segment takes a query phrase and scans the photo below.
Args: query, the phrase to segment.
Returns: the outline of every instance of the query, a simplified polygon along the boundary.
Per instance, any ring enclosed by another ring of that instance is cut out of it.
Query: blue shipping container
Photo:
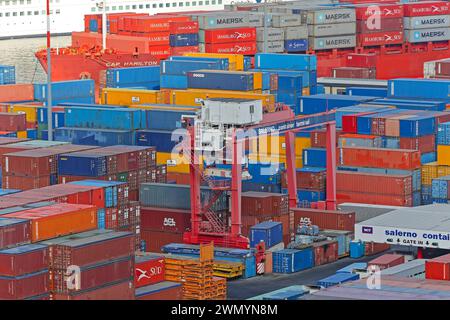
[[[284,54],[268,53],[257,53],[255,56],[255,68],[279,69],[294,70],[309,71],[313,70],[317,70],[317,58],[315,55],[299,54],[292,54],[288,55]]]
[[[94,80],[73,80],[69,81],[52,82],[52,92],[53,104],[56,104],[64,102],[70,102],[95,103],[95,84]],[[47,84],[34,84],[34,99],[41,102],[46,102],[47,98]]]
[[[56,141],[63,141],[75,144],[98,146],[127,145],[133,145],[135,141],[135,132],[133,131],[120,130],[98,129],[75,128],[67,127],[60,128],[56,128],[54,135]],[[43,131],[42,139],[45,140]]]
[[[273,273],[292,273],[307,269],[313,267],[314,263],[314,256],[312,248],[307,248],[302,250],[289,249],[285,249],[278,251],[273,252]]]
[[[442,99],[447,101],[450,100],[450,80],[436,79],[394,79],[392,80],[388,80],[388,91],[389,97],[409,98],[430,99]]]
[[[136,132],[136,145],[141,146],[154,146],[158,152],[176,152],[175,147],[182,142],[187,133],[183,130],[178,132],[159,130],[141,130]]]
[[[220,70],[228,70],[229,68],[229,59],[227,58],[219,58],[199,57],[177,56],[172,56],[168,59],[170,60],[179,61],[179,60],[186,61],[195,61],[210,62],[217,63],[221,66]]]
[[[222,70],[223,66],[218,62],[197,61],[183,60],[166,60],[161,62],[161,74],[168,75],[186,75],[190,71],[203,70],[207,69],[216,70]]]
[[[362,87],[347,87],[346,90],[346,94],[352,96],[352,95],[361,96],[368,96],[384,98],[387,97],[387,89],[383,88]]]
[[[146,110],[146,128],[150,130],[174,130],[182,127],[181,121],[182,115],[195,115],[196,112],[192,111],[181,111],[162,109],[152,109],[150,110]]]
[[[326,288],[334,286],[343,283],[351,281],[358,280],[359,278],[359,274],[347,273],[336,273],[336,274],[320,280],[316,283],[320,286]]]
[[[284,47],[285,51],[290,53],[295,52],[304,52],[308,50],[308,40],[304,39],[298,39],[296,40],[285,40],[284,43]]]
[[[88,176],[93,177],[97,177],[106,175],[107,171],[107,164],[106,157],[93,154],[82,153],[80,152],[74,152],[76,153],[66,154],[60,155],[58,159],[58,174],[61,175]]]
[[[161,88],[180,89],[187,89],[188,82],[187,80],[187,76],[185,75],[166,75],[164,74],[160,76],[160,86]]]
[[[169,40],[171,48],[172,47],[196,46],[197,46],[199,42],[199,40],[198,33],[194,33],[190,34],[174,34],[170,35]]]
[[[272,247],[282,242],[283,240],[283,230],[282,223],[280,222],[266,221],[253,226],[250,229],[250,246],[254,247],[262,241],[264,241],[266,248]]]
[[[145,67],[117,68],[107,70],[106,75],[107,87],[112,88],[125,88],[142,86],[146,89],[150,90],[159,85],[160,67],[158,66],[147,66]]]
[[[303,165],[306,166],[323,168],[326,167],[326,149],[316,148],[305,148],[307,149],[303,149],[302,156]]]
[[[86,108],[70,107],[65,109],[65,124],[67,127],[90,128],[103,129],[134,130],[145,128],[145,111],[140,109],[124,108],[100,109]]]
[[[231,90],[238,91],[249,91],[254,89],[254,76],[252,73],[242,72],[219,72],[203,70],[196,71],[187,73],[187,82],[188,88],[205,89]]]

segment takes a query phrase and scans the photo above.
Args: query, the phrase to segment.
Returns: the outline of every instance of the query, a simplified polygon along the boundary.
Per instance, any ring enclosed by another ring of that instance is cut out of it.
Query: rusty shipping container
[[[310,220],[313,225],[317,225],[321,229],[341,230],[348,231],[354,231],[354,226],[356,222],[356,215],[354,212],[338,211],[316,209],[300,208],[290,208],[294,216],[294,226],[296,226],[304,219]]]
[[[412,179],[412,175],[391,175],[345,171],[338,171],[336,173],[336,190],[338,193],[342,191],[345,192],[355,192],[397,195],[408,195],[413,192]]]
[[[5,276],[16,276],[40,271],[48,268],[48,248],[46,245],[38,244],[29,244],[8,249],[0,250],[0,275]]]
[[[47,270],[43,270],[38,272],[30,274],[23,275],[15,277],[10,277],[0,276],[0,299],[7,300],[19,300],[40,295],[45,293],[49,290],[48,283],[49,276]]]
[[[20,244],[29,243],[31,240],[31,226],[28,220],[11,218],[6,218],[2,217],[0,220],[0,249],[6,248]]]
[[[58,293],[52,294],[52,300],[134,300],[134,296],[135,290],[132,280],[128,279],[118,283],[102,286],[88,290],[75,292],[71,292],[67,294],[60,294]]]
[[[53,281],[51,291],[57,293],[64,293],[66,294],[72,291],[80,291],[103,286],[132,278],[134,273],[134,256],[127,257],[111,260],[93,265],[85,266],[80,268],[80,281],[78,289],[74,290],[68,288],[65,274],[67,270],[55,271],[52,272],[52,277]]]
[[[401,137],[399,138],[400,144],[400,148],[403,149],[407,149],[418,150],[422,153],[420,154],[434,152],[436,151],[436,136],[434,135],[425,135],[425,136],[409,138],[407,137]]]
[[[287,214],[289,211],[288,196],[284,194],[273,193],[259,192],[250,191],[248,192],[243,192],[241,198],[241,209],[244,215],[272,215],[274,216]]]
[[[50,175],[34,177],[19,176],[7,175],[2,175],[2,186],[7,189],[11,189],[28,190],[43,188],[51,185],[51,177]]]
[[[405,262],[405,258],[403,255],[395,254],[386,254],[372,260],[368,262],[368,267],[375,266],[381,269],[381,270],[396,266],[397,265],[403,264]]]
[[[183,243],[183,233],[179,233],[163,231],[155,231],[142,229],[141,232],[141,239],[145,242],[146,252],[153,252],[162,253],[161,248],[165,245],[172,243]]]
[[[136,300],[182,300],[183,292],[182,288],[182,284],[174,282],[165,281],[159,283],[143,287],[137,289],[135,293]]]
[[[370,204],[385,205],[398,206],[413,207],[413,199],[411,194],[407,195],[400,195],[378,194],[370,194],[358,192],[338,191],[337,194],[337,199],[338,203],[342,203],[349,202]]]
[[[312,245],[314,253],[314,266],[318,266],[334,262],[338,259],[338,242],[334,241],[332,241],[326,240],[328,241],[317,242]]]
[[[24,113],[8,113],[0,112],[0,131],[23,131],[27,129],[26,118],[26,114]]]
[[[345,166],[363,167],[382,168],[392,169],[413,170],[420,168],[421,165],[420,160],[420,152],[415,150],[393,149],[386,149],[368,148],[360,147],[356,148],[352,147],[345,147],[343,148],[338,148],[338,165]]]
[[[336,67],[338,68],[333,68],[332,72],[334,78],[345,78],[366,79],[375,79],[376,77],[376,69],[374,68],[368,68],[348,67]]]
[[[389,244],[381,243],[369,242],[365,242],[365,255],[368,256],[377,254],[385,251],[390,249],[390,245]]]
[[[6,218],[8,217],[22,219],[28,219],[31,226],[31,238],[32,242],[40,241],[53,238],[64,235],[96,229],[97,225],[97,207],[90,205],[78,205],[72,204],[60,203],[39,208],[35,208],[28,210],[7,214],[2,216]]]

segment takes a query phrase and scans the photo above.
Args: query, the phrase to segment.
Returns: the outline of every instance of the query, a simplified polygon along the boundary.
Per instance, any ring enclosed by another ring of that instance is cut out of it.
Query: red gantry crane
[[[319,114],[296,116],[291,112],[281,111],[277,121],[262,121],[256,124],[240,128],[233,127],[228,129],[228,145],[231,149],[231,158],[223,163],[231,162],[231,170],[221,176],[226,179],[215,179],[200,169],[200,160],[198,156],[200,130],[202,130],[201,119],[190,116],[183,117],[183,123],[189,134],[189,141],[184,141],[184,152],[189,154],[191,198],[191,230],[184,233],[184,243],[199,244],[213,242],[217,246],[245,249],[249,247],[249,239],[241,235],[241,195],[243,175],[242,150],[243,143],[251,137],[242,138],[238,133],[238,129],[253,130],[260,136],[272,134],[285,135],[286,151],[286,164],[289,201],[289,207],[297,207],[298,202],[297,193],[295,157],[295,133],[310,128],[325,126],[327,134],[327,143],[326,148],[327,152],[326,201],[317,206],[331,210],[336,210],[336,139],[335,110]],[[231,214],[230,221],[213,210],[213,206],[223,192],[229,192],[231,196]],[[201,180],[205,180],[214,195],[203,204],[201,192]]]

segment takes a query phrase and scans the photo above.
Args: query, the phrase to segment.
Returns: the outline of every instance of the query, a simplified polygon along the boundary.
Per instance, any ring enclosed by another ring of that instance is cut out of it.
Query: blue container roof
[[[97,186],[106,187],[123,185],[125,183],[123,182],[113,181],[93,180],[83,180],[79,181],[76,181],[68,183],[70,184],[88,186]]]
[[[159,292],[165,290],[178,287],[182,285],[181,283],[172,282],[168,281],[164,281],[159,283],[146,286],[139,288],[137,288],[135,292],[135,296],[138,297],[153,293]]]
[[[355,270],[363,270],[367,269],[367,265],[369,265],[365,262],[356,262],[358,263],[353,263],[347,266],[336,271],[336,273],[351,273]]]
[[[29,221],[24,219],[8,218],[0,218],[0,227],[5,226],[17,224],[22,223],[27,221]]]
[[[270,229],[274,227],[283,224],[280,222],[270,221],[266,221],[255,225],[250,228],[252,229]]]
[[[325,278],[318,281],[318,284],[323,283],[333,283],[338,284],[347,281],[351,280],[355,280],[359,279],[359,275],[351,273],[347,273],[343,272],[341,273],[337,273],[335,274]]]
[[[326,171],[326,168],[314,167],[302,167],[304,168],[299,168],[295,170],[298,172],[310,172],[317,173]]]
[[[367,96],[363,96],[351,95],[353,96],[345,95],[324,94],[317,94],[319,95],[315,95],[302,97],[302,99],[318,99],[322,100],[326,99],[331,100],[341,100],[362,101],[375,100],[379,98],[380,97]]]

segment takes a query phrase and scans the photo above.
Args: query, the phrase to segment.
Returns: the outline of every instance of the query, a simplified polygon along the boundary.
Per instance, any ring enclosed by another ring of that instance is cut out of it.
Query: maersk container
[[[346,94],[352,96],[352,95],[359,96],[368,96],[384,98],[387,97],[387,89],[381,88],[361,87],[347,87],[346,90]]]
[[[284,54],[262,53],[257,53],[255,56],[255,68],[266,69],[280,69],[289,70],[308,71],[317,70],[317,58],[315,55],[301,54],[292,54],[288,55]]]
[[[345,23],[352,22],[356,22],[356,13],[354,8],[349,9],[345,8],[338,8],[328,9],[319,8],[308,11],[307,20],[308,25],[326,24]]]
[[[300,26],[303,24],[302,21],[302,16],[300,15],[294,15],[280,14],[282,13],[276,13],[272,14],[272,26],[277,28],[290,27]]]
[[[438,99],[449,100],[450,98],[450,80],[432,79],[394,79],[392,80],[388,80],[388,93],[389,97],[402,98],[410,98],[427,99],[440,100]],[[422,103],[426,103],[426,101],[417,101]]]
[[[292,273],[307,269],[312,268],[314,264],[314,254],[312,248],[306,248],[301,250],[289,249],[285,249],[278,251],[273,252],[273,273]]]
[[[140,130],[136,132],[136,145],[141,146],[154,146],[158,152],[174,152],[175,147],[182,142],[184,137],[186,137],[186,133],[184,130],[179,132],[175,131],[163,130]]]
[[[171,131],[177,129],[182,128],[181,120],[183,115],[194,115],[197,113],[193,111],[183,111],[160,109],[150,109],[146,111],[146,128],[150,130],[164,130]]]
[[[302,155],[303,163],[304,166],[317,167],[321,168],[326,167],[326,149],[316,148],[305,148],[307,149],[303,149]]]
[[[69,142],[75,144],[98,146],[127,145],[133,145],[135,141],[135,132],[133,131],[120,130],[98,129],[75,128],[69,127],[63,127],[61,128],[56,128],[54,134],[55,140],[60,141]]]
[[[418,116],[405,119],[399,119],[400,127],[400,137],[417,137],[434,134],[436,131],[436,120],[434,116]]]
[[[152,89],[157,83],[159,86],[160,66],[147,66],[145,67],[117,68],[111,69],[107,69],[106,73],[106,77],[107,87],[112,88],[124,88],[132,86],[142,86],[148,89]]]
[[[185,75],[166,75],[164,74],[160,76],[160,86],[161,88],[180,89],[187,89],[187,76]]]
[[[262,27],[264,23],[264,19],[262,15],[253,15],[247,12],[210,12],[212,13],[197,14],[192,18],[199,22],[200,29],[208,30],[211,29],[236,28],[243,27]]]
[[[320,286],[326,288],[338,285],[347,282],[357,280],[360,278],[359,274],[353,273],[336,273],[336,274],[320,280],[316,284]]]
[[[229,59],[227,58],[220,58],[198,57],[178,56],[171,56],[168,60],[181,61],[179,60],[186,61],[193,61],[208,62],[217,63],[221,66],[220,70],[228,70],[229,68]]]
[[[309,37],[309,46],[311,50],[337,49],[342,48],[352,48],[356,46],[356,35],[339,35],[341,36],[321,37]]]
[[[281,40],[288,40],[307,39],[308,37],[308,26],[306,25],[300,25],[302,26],[298,26],[288,27],[284,28],[284,38]]]
[[[145,111],[140,109],[122,108],[105,109],[81,108],[72,107],[70,108],[65,108],[65,125],[68,127],[89,128],[104,129],[135,130],[145,128]]]
[[[450,40],[450,27],[444,27],[442,28],[421,29],[419,30],[405,30],[405,41],[412,43],[431,42],[441,41],[445,41]]]
[[[190,71],[203,70],[207,69],[216,70],[223,70],[223,65],[217,61],[215,62],[202,61],[182,60],[166,60],[161,62],[161,74],[166,75],[186,75]]]
[[[284,43],[284,47],[285,51],[289,53],[296,52],[304,52],[308,50],[309,46],[308,39],[293,39],[291,40],[285,40]]]
[[[172,47],[176,47],[193,46],[197,46],[199,42],[199,40],[198,33],[193,33],[191,34],[174,34],[170,35],[169,39],[171,48]]]
[[[107,174],[107,161],[105,156],[94,155],[96,153],[89,154],[85,152],[74,152],[76,153],[66,154],[60,155],[58,159],[58,175],[68,175],[81,176],[96,177],[103,176]]]
[[[77,98],[86,98],[90,101],[83,101],[83,103],[94,103],[95,93],[95,84],[94,80],[72,80],[69,81],[52,82],[52,93],[53,103],[57,105],[56,101],[61,102],[70,102],[74,99],[75,103]],[[46,103],[47,98],[47,84],[34,84],[34,96],[35,100]]]
[[[218,71],[198,70],[199,71],[187,72],[187,80],[188,88],[203,89],[231,90],[237,91],[249,91],[254,90],[254,77],[253,73],[243,72],[222,72]]]
[[[450,27],[450,17],[447,15],[433,15],[431,16],[408,17],[404,17],[404,29],[426,29],[431,26],[435,28],[441,28]]]
[[[143,183],[140,187],[140,201],[142,206],[189,210],[191,208],[190,189],[189,185],[168,184],[160,183]],[[228,209],[228,200],[226,194],[221,194],[211,209],[215,211],[220,211]],[[206,202],[214,198],[215,192],[208,187],[202,185],[201,190],[201,198],[202,202]]]
[[[283,231],[282,222],[266,221],[253,226],[250,229],[250,246],[254,247],[262,241],[264,241],[266,247],[270,248],[282,242],[283,240]]]

